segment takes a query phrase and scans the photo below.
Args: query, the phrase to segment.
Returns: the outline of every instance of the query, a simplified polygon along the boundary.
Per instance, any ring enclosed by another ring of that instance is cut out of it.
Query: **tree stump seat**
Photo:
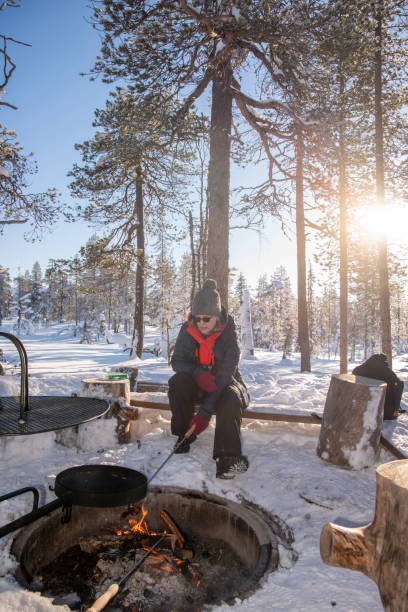
[[[113,400],[122,397],[128,405],[130,401],[130,379],[110,380],[103,378],[89,378],[81,381],[81,395],[89,395],[106,399],[109,399]]]
[[[368,467],[374,464],[379,452],[383,419],[383,411],[386,389],[386,382],[350,374],[336,374],[332,376],[325,403],[322,424],[317,449],[317,453],[320,458],[330,463],[344,467],[355,469],[360,469]]]
[[[408,556],[407,535],[408,513],[408,459],[385,463],[376,469],[376,500],[374,521],[364,526],[351,528],[329,523],[322,528],[320,543],[320,552],[322,560],[328,565],[360,571],[377,583],[385,612],[408,612]]]
[[[130,378],[117,380],[90,378],[81,381],[81,395],[98,397],[110,400],[110,409],[106,418],[116,417],[117,423],[115,430],[119,443],[130,443],[130,433],[131,421],[138,418],[138,410],[130,405]]]

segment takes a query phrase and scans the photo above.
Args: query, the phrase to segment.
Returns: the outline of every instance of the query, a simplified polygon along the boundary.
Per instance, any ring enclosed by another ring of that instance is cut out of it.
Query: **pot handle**
[[[3,495],[0,498],[0,502],[4,501],[8,499],[12,498],[30,491],[33,493],[33,504],[32,511],[38,510],[39,497],[39,493],[36,487],[28,486]]]
[[[29,513],[15,520],[0,528],[0,538],[1,538],[16,530],[33,522],[39,518],[45,516],[53,511],[58,508],[64,505],[64,500],[58,498],[41,507],[36,509]]]

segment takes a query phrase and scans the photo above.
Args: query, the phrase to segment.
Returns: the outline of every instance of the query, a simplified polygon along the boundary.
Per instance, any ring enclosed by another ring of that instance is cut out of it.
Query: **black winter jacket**
[[[215,341],[214,352],[214,365],[211,371],[214,375],[217,389],[214,393],[206,393],[198,414],[208,420],[215,411],[215,404],[224,388],[231,385],[237,389],[241,398],[243,410],[249,405],[249,394],[238,367],[240,352],[234,320],[230,315],[227,316],[223,308],[222,326],[226,323],[225,329]],[[195,380],[204,368],[197,363],[196,350],[199,344],[187,331],[188,321],[181,328],[177,338],[171,361],[171,366],[175,372],[182,372],[190,374]]]

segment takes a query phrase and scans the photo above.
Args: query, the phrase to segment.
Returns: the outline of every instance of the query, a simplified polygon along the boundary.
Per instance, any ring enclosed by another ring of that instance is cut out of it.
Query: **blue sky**
[[[109,87],[97,81],[91,82],[79,73],[89,71],[99,50],[99,34],[88,24],[89,13],[88,2],[83,0],[23,0],[21,8],[7,8],[1,12],[1,32],[32,45],[28,47],[17,45],[8,47],[17,66],[3,99],[17,106],[18,111],[0,107],[0,122],[17,131],[19,140],[27,153],[33,151],[39,170],[32,183],[32,190],[41,191],[54,186],[60,191],[65,202],[72,202],[67,186],[69,181],[66,175],[75,161],[81,161],[73,145],[82,142],[93,134],[92,122],[95,109],[103,107],[109,93]],[[8,226],[0,238],[0,264],[9,267],[12,275],[16,275],[19,267],[23,273],[38,260],[44,271],[49,259],[73,257],[94,231],[82,222],[73,224],[58,223],[41,241],[34,244],[24,241],[24,226]],[[230,264],[244,274],[251,285],[255,285],[259,276],[264,273],[270,274],[281,264],[288,270],[295,290],[296,276],[296,240],[289,241],[283,237],[279,225],[272,223],[260,235],[250,230],[237,230],[232,233],[230,244]],[[246,176],[241,169],[239,175]]]

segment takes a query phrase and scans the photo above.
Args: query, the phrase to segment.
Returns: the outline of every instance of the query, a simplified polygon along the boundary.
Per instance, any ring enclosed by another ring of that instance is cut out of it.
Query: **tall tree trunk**
[[[196,292],[196,271],[197,267],[196,260],[196,254],[194,242],[194,230],[193,217],[191,211],[189,211],[189,229],[190,237],[191,259],[191,288],[190,303],[192,304],[194,296]]]
[[[136,273],[135,296],[134,326],[133,331],[131,357],[133,352],[134,342],[137,334],[136,356],[142,358],[143,347],[144,343],[144,291],[145,269],[145,248],[144,225],[143,179],[140,165],[136,170],[136,206],[138,226],[137,227],[137,264]]]
[[[340,297],[339,304],[340,314],[340,339],[339,343],[340,353],[340,373],[347,373],[347,365],[348,357],[347,353],[348,345],[348,256],[347,233],[347,213],[346,190],[346,164],[345,141],[345,133],[344,92],[345,86],[343,69],[340,62],[339,77],[340,110],[339,141],[339,207],[340,229]]]
[[[223,306],[228,307],[229,253],[229,199],[230,177],[230,141],[232,117],[232,97],[226,86],[230,84],[232,73],[230,61],[219,66],[213,80],[210,141],[210,156],[208,180],[209,198],[208,247],[207,271],[208,277],[216,279]]]
[[[382,32],[383,10],[383,1],[379,0],[377,4],[376,13],[376,23],[375,40],[376,44],[375,61],[375,127],[376,161],[376,203],[379,208],[384,209],[385,205],[384,155],[383,148],[383,122],[382,99],[382,49],[383,41]],[[381,233],[378,246],[378,262],[379,270],[380,298],[381,331],[382,351],[387,357],[390,368],[392,367],[392,351],[389,284],[388,269],[388,256],[387,237],[385,233]]]
[[[303,184],[303,169],[304,147],[303,136],[300,129],[297,136],[296,151],[296,225],[297,247],[297,278],[298,300],[298,330],[299,344],[301,356],[301,372],[307,371],[311,372],[310,357],[309,332],[308,319],[306,289],[306,247],[304,215]]]
[[[200,164],[200,187],[199,220],[199,233],[197,249],[197,271],[196,278],[197,288],[201,288],[205,279],[206,261],[206,245],[208,229],[207,230],[208,220],[208,190],[205,186],[206,169],[205,164],[205,156],[203,150],[199,148]]]

